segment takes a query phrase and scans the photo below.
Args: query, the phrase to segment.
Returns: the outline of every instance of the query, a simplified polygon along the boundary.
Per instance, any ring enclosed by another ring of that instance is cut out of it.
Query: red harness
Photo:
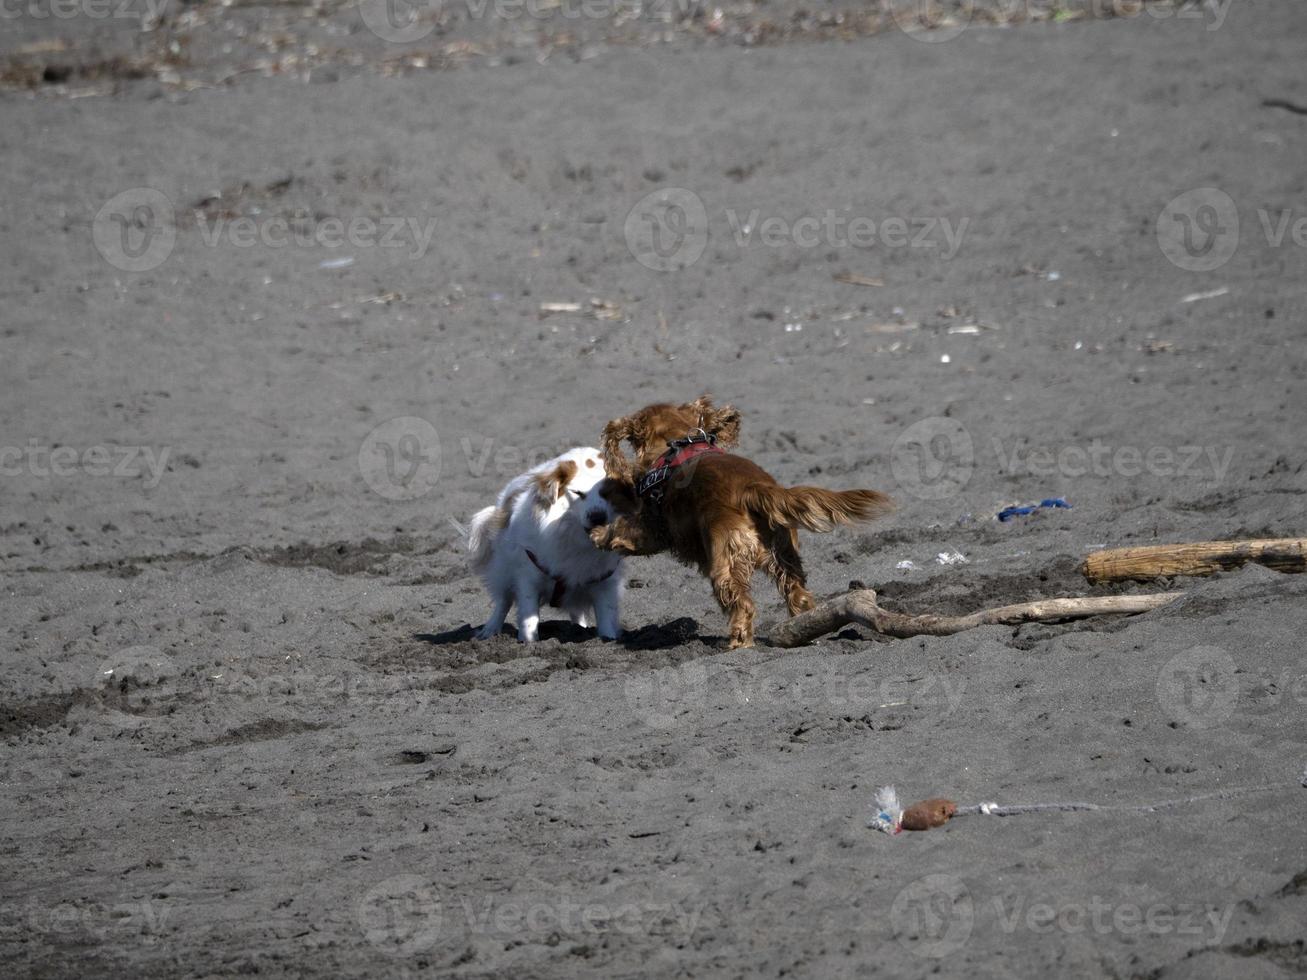
[[[545,575],[553,580],[554,584],[552,593],[547,604],[551,606],[561,608],[563,599],[568,587],[565,579],[549,571],[538,559],[534,552],[529,549],[524,549],[531,562]],[[597,584],[611,577],[614,571],[610,569],[606,574],[586,582],[577,583],[576,588]]]
[[[650,499],[654,503],[660,503],[666,489],[665,484],[677,469],[703,455],[725,453],[715,445],[715,436],[700,434],[671,442],[668,449],[655,464],[638,482],[636,486],[637,496]]]

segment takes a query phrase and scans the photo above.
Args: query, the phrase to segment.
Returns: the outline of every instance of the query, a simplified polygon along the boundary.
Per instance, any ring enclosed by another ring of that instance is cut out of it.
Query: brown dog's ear
[[[728,405],[720,408],[714,407],[711,395],[705,393],[693,402],[690,407],[699,414],[699,427],[716,438],[717,444],[726,447],[734,446],[738,440],[741,415],[734,407]]]
[[[536,486],[540,500],[546,504],[551,505],[555,502],[577,472],[577,464],[571,460],[564,460],[552,469],[536,476]]]
[[[636,426],[630,417],[611,420],[604,426],[601,453],[607,475],[630,482],[633,478],[631,466],[621,449],[621,441],[629,439],[638,452],[642,449],[642,439]]]

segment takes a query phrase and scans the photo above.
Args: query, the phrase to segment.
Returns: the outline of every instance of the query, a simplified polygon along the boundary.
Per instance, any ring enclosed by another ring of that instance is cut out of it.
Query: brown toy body
[[[903,811],[900,825],[904,830],[915,831],[923,831],[943,825],[956,813],[956,804],[951,800],[940,798],[932,798],[912,805]]]

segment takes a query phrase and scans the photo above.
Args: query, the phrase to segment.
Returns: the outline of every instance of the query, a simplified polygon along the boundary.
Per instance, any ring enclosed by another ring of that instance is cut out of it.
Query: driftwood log
[[[1236,568],[1252,561],[1280,572],[1307,572],[1307,538],[1287,538],[1280,539],[1238,540],[1109,549],[1092,553],[1086,558],[1082,570],[1089,581],[1096,583],[1129,580],[1151,580],[1165,576],[1200,576]]]
[[[901,638],[923,635],[944,636],[986,625],[1015,625],[1027,622],[1046,622],[1109,614],[1137,614],[1157,608],[1178,598],[1184,593],[1176,592],[1148,595],[1046,599],[994,608],[962,616],[914,615],[886,610],[878,605],[875,590],[858,589],[834,598],[775,627],[764,640],[770,645],[787,648],[804,645],[824,635],[855,623],[887,636]]]

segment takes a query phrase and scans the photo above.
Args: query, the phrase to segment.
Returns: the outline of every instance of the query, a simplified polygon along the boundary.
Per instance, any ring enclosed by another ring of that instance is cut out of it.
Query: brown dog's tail
[[[801,486],[787,488],[776,485],[755,484],[745,489],[743,501],[746,508],[772,525],[804,529],[816,532],[829,532],[837,525],[873,520],[894,510],[894,503],[887,495],[871,490],[832,491],[817,487]]]

